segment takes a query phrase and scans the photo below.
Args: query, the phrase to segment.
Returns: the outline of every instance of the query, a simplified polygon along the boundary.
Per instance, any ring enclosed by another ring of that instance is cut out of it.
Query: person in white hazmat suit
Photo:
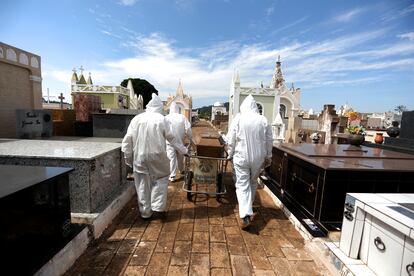
[[[179,113],[178,105],[173,101],[170,106],[170,110],[166,118],[169,122],[172,129],[174,135],[176,139],[182,143],[184,143],[184,139],[186,135],[191,141],[192,136],[191,125],[185,116]],[[177,168],[181,173],[183,170],[183,155],[172,146],[168,140],[167,143],[167,155],[170,160],[170,174],[169,181],[175,181],[177,172]]]
[[[125,163],[133,169],[136,190],[138,197],[138,204],[141,217],[145,219],[151,217],[154,212],[164,212],[166,208],[168,187],[169,161],[166,151],[166,139],[180,154],[187,154],[187,149],[180,141],[175,139],[174,135],[168,122],[162,114],[163,108],[163,104],[160,98],[156,94],[152,94],[152,100],[147,104],[145,112],[137,115],[131,120],[126,134],[123,139],[121,148],[125,158]]]
[[[243,102],[240,107],[240,113],[236,115],[232,122],[227,135],[226,136],[227,148],[230,159],[233,158],[233,170],[236,177],[236,193],[239,205],[239,214],[242,221],[242,228],[245,229],[251,224],[251,217],[253,214],[253,203],[257,187],[257,179],[263,167],[270,165],[272,154],[272,132],[271,127],[265,117],[259,114],[256,103],[253,96],[249,95]]]

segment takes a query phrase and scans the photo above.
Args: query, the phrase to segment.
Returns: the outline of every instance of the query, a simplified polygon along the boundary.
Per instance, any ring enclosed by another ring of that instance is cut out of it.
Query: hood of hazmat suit
[[[146,107],[146,112],[154,112],[162,114],[163,110],[163,105],[162,101],[159,96],[154,93],[152,93],[152,98],[148,103]]]
[[[162,114],[163,108],[163,104],[161,100],[156,94],[152,94],[152,100],[147,104],[145,112],[137,115],[131,121],[126,134],[123,139],[121,149],[124,154],[126,164],[131,167],[138,173],[148,174],[153,181],[169,175],[169,160],[166,153],[166,139],[178,151],[182,154],[187,153],[187,150],[182,143],[175,138],[171,130],[170,124]]]
[[[186,135],[190,140],[192,136],[191,125],[190,123],[185,116],[179,113],[179,108],[175,101],[173,101],[170,106],[170,110],[168,116],[167,114],[166,118],[170,124],[173,133],[175,138],[180,141],[183,142]]]
[[[272,154],[272,142],[273,144],[271,126],[264,116],[260,115],[255,101],[252,95],[248,95],[240,106],[240,113],[235,116],[226,136],[226,141],[228,145],[228,149],[229,157],[233,157],[233,163],[240,165],[238,166],[249,167],[258,164],[263,164],[265,158],[271,158]]]
[[[178,115],[179,111],[179,108],[175,101],[173,101],[170,106],[170,109],[169,114],[177,113]]]
[[[240,113],[244,114],[249,113],[254,113],[259,114],[259,110],[258,110],[256,102],[254,99],[252,95],[248,95],[245,100],[244,100],[240,106]]]

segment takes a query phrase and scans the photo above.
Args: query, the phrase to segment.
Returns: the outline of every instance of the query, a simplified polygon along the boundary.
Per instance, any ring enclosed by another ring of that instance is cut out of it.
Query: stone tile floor
[[[277,208],[267,193],[259,188],[255,202],[255,214],[253,222],[248,231],[240,230],[241,221],[238,217],[238,208],[234,184],[227,184],[228,194],[218,203],[215,198],[200,195],[192,202],[187,200],[186,193],[181,191],[182,181],[169,184],[168,199],[168,212],[164,215],[157,214],[149,221],[142,220],[138,213],[136,198],[132,199],[98,240],[93,241],[82,255],[65,275],[261,275],[331,275],[324,266],[306,250],[304,240],[281,210]],[[225,178],[226,183],[232,183],[231,178],[229,174]]]

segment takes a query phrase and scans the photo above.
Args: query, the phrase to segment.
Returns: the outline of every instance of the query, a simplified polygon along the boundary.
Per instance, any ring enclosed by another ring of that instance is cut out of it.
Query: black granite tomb
[[[0,257],[2,264],[0,270],[2,275],[32,275],[46,263],[82,230],[85,226],[71,224],[69,188],[68,183],[68,174],[73,168],[0,165]]]
[[[395,149],[396,150],[401,149],[405,149],[410,153],[414,151],[414,111],[405,111],[407,112],[403,112],[402,117],[400,129],[400,133],[398,138],[389,137],[385,137],[384,144],[386,146],[394,147]]]
[[[93,137],[102,137],[123,138],[127,131],[130,121],[136,116],[132,114],[109,114],[93,113]]]
[[[401,125],[400,138],[409,139],[410,139],[414,140],[414,111],[407,111],[402,113]]]
[[[304,225],[312,235],[319,236],[340,228],[343,217],[343,209],[346,193],[352,192],[361,193],[414,193],[414,155],[407,154],[376,148],[371,148],[363,146],[359,147],[348,145],[320,144],[287,144],[283,143],[273,147],[272,164],[267,170],[268,178],[262,179],[267,186]],[[313,226],[307,225],[311,220]]]

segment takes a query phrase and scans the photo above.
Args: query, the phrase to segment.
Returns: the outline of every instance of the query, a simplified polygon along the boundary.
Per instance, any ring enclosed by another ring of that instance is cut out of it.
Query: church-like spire
[[[239,73],[240,72],[236,71],[233,77],[233,80],[234,84],[240,85],[240,78]]]
[[[176,96],[179,97],[184,98],[184,94],[182,85],[181,80],[180,78],[176,93]]]
[[[73,72],[72,76],[71,81],[72,84],[76,84],[78,81],[78,77],[76,71],[76,70],[74,67],[72,71],[73,71]]]
[[[128,79],[127,88],[129,91],[130,105],[130,109],[136,109],[138,108],[138,104],[136,95],[134,91],[133,85],[131,79]]]
[[[93,83],[91,78],[91,74],[89,71],[89,74],[87,82],[88,85],[92,85]]]
[[[280,54],[278,57],[278,61],[276,63],[275,71],[273,75],[271,85],[270,87],[273,88],[278,88],[283,84],[285,80],[284,80],[281,68]]]
[[[83,75],[83,72],[84,70],[82,65],[79,69],[81,71],[78,82],[76,83],[78,84],[82,84],[86,85],[86,81]]]

